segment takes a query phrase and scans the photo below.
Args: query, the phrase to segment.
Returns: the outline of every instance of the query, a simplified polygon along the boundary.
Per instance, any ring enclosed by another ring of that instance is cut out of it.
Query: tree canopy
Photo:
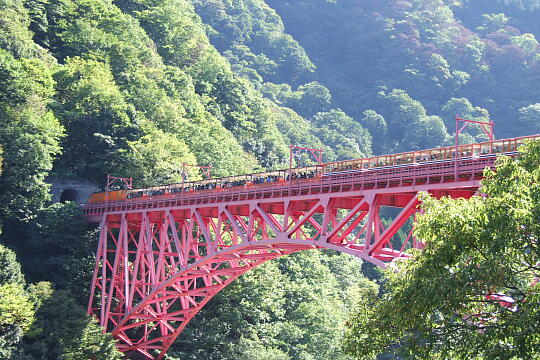
[[[540,6],[537,0],[339,0],[234,0],[1,0],[0,5],[0,142],[2,166],[0,179],[0,357],[22,360],[45,359],[117,359],[112,340],[84,312],[98,231],[84,221],[77,204],[50,204],[50,177],[90,182],[103,187],[106,174],[135,178],[135,187],[179,181],[182,163],[211,166],[215,177],[286,167],[289,144],[322,149],[326,161],[440,146],[450,142],[455,115],[483,122],[495,121],[497,138],[540,132],[540,55],[538,42]],[[357,301],[369,312],[376,310],[364,304],[378,304],[376,286],[360,275],[360,262],[332,254],[313,253],[285,258],[249,273],[213,300],[186,329],[185,338],[173,346],[171,354],[186,359],[351,359],[339,349],[344,321]],[[483,309],[491,313],[467,324],[457,341],[472,334],[473,344],[489,346],[494,351],[521,351],[508,340],[497,342],[491,330],[468,331],[481,326],[508,324],[510,335],[522,329],[527,352],[534,342],[517,319],[534,302],[523,282],[517,287],[527,295],[523,302],[516,291],[503,288],[507,282],[493,283],[488,291],[500,291],[521,303],[511,312],[489,300]],[[444,355],[436,336],[390,330],[377,351],[410,339],[435,345],[427,348]],[[465,210],[487,212],[492,200],[476,199],[458,204]],[[469,305],[436,316],[442,329],[450,329],[450,314],[465,314],[475,306]],[[471,126],[459,137],[462,143],[486,140],[479,128]],[[465,258],[457,257],[454,271],[474,271]],[[524,162],[507,175],[534,173]],[[420,316],[415,325],[424,330],[433,320]],[[383,286],[391,295],[390,285],[399,283],[395,274]],[[490,292],[474,288],[475,302]],[[466,216],[474,226],[489,220]],[[418,229],[428,239],[429,232],[421,221]],[[438,202],[426,199],[426,207],[438,208]],[[492,280],[497,272],[481,265]],[[216,331],[207,333],[207,324],[215,325]],[[500,223],[488,222],[498,232]],[[192,180],[202,175],[193,170]],[[285,284],[278,289],[272,281]],[[493,262],[498,250],[493,247]]]
[[[425,248],[408,260],[397,263],[385,272],[385,294],[380,298],[368,298],[363,300],[350,324],[345,343],[346,352],[359,359],[369,359],[389,349],[417,358],[438,359],[504,358],[509,359],[537,359],[540,342],[540,294],[538,287],[540,257],[538,220],[540,213],[540,141],[535,141],[519,149],[520,155],[515,158],[502,157],[498,159],[496,173],[486,169],[481,195],[469,199],[431,198],[426,194],[422,199],[422,215],[418,217],[415,232],[416,236],[425,242]]]

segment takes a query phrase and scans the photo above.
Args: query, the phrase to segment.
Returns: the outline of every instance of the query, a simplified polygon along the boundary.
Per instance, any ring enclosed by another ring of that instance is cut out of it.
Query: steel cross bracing
[[[365,172],[282,184],[276,183],[245,189],[210,190],[184,196],[151,198],[144,201],[130,200],[85,206],[84,211],[90,221],[99,221],[101,228],[88,311],[97,317],[102,325],[118,339],[118,347],[130,357],[137,353],[149,359],[162,359],[167,350],[186,325],[211,298],[240,275],[269,260],[298,251],[314,249],[332,249],[353,255],[380,266],[394,260],[407,257],[406,249],[423,247],[412,235],[411,220],[418,211],[418,193],[423,190],[435,196],[469,197],[477,193],[484,167],[493,167],[494,157],[459,161],[457,178],[453,162]]]

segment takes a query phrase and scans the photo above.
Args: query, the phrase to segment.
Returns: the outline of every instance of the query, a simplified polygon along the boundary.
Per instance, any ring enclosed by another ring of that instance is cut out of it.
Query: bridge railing
[[[324,172],[327,173],[338,171],[344,171],[358,169],[368,169],[386,166],[393,166],[417,162],[421,162],[437,160],[446,160],[455,158],[456,150],[455,146],[448,146],[446,147],[429,149],[377,156],[366,158],[330,162],[324,164]],[[539,135],[528,136],[506,139],[490,141],[479,143],[459,145],[458,150],[458,157],[477,156],[507,152],[516,151],[519,146],[526,140],[539,138]]]
[[[454,161],[450,160],[434,164],[411,164],[397,168],[377,168],[366,171],[350,172],[338,175],[289,182],[262,184],[258,186],[241,188],[235,187],[161,196],[122,200],[90,204],[86,204],[82,209],[88,217],[98,216],[106,212],[113,212],[156,208],[232,201],[273,197],[296,196],[326,192],[337,192],[351,190],[360,190],[365,188],[409,186],[419,181],[435,182],[454,181],[461,181],[454,179],[455,169]],[[480,178],[485,167],[494,167],[495,155],[480,158],[463,158],[458,161],[458,176],[467,179],[475,176]]]

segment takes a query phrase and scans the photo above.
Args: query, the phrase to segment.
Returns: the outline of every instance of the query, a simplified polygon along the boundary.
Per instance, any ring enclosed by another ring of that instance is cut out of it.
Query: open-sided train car
[[[367,171],[374,169],[396,167],[413,164],[428,164],[432,162],[449,161],[455,160],[456,146],[454,146],[424,150],[365,158],[325,163],[324,166],[324,176],[330,176],[337,173],[347,173],[353,171]],[[503,153],[509,154],[517,151],[517,148],[526,140],[535,139],[539,139],[540,135],[530,136],[510,139],[498,140],[492,142],[458,145],[458,158],[462,159],[468,157],[472,158]]]
[[[289,180],[293,182],[320,177],[322,173],[322,166],[314,166],[299,168],[277,170],[265,172],[202,180],[171,184],[162,186],[143,188],[145,189],[121,190],[95,193],[91,195],[89,202],[94,203],[108,201],[112,201],[159,197],[164,196],[172,196],[184,193],[192,193],[213,190],[221,190],[225,191],[230,188],[235,188],[242,187],[246,188],[274,185],[278,183],[284,184],[289,182]]]
[[[291,183],[324,177],[338,176],[358,172],[363,172],[373,170],[387,169],[441,162],[452,161],[456,158],[456,146],[450,146],[441,148],[422,150],[410,152],[326,163],[322,165],[298,168],[277,170],[265,172],[186,182],[142,189],[122,190],[95,193],[91,195],[89,202],[96,203],[108,201],[131,200],[168,196],[175,196],[179,194],[221,190],[226,191],[230,188],[262,186],[273,186],[277,183],[285,185]],[[540,139],[540,135],[531,136],[500,140],[488,142],[460,145],[458,149],[458,158],[462,159],[489,156],[495,156],[501,154],[511,155],[516,153],[518,148],[525,140]]]

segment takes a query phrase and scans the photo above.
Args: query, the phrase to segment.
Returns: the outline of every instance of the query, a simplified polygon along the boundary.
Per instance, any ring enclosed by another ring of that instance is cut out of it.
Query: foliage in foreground
[[[121,360],[121,355],[116,348],[114,340],[110,334],[104,334],[101,328],[94,319],[86,315],[84,308],[77,304],[73,296],[68,291],[60,290],[55,291],[50,282],[41,282],[27,286],[14,252],[0,244],[0,313],[0,359],[21,360],[45,359],[84,360],[90,359],[101,360]]]
[[[417,358],[464,359],[478,358],[487,359],[540,359],[540,294],[537,282],[540,271],[540,249],[538,245],[540,234],[540,142],[532,142],[520,149],[521,156],[515,159],[499,158],[496,173],[487,170],[483,186],[486,197],[475,196],[470,199],[433,199],[426,195],[423,199],[424,214],[418,218],[416,235],[426,241],[426,248],[412,259],[398,264],[397,269],[389,269],[385,274],[388,291],[383,297],[363,302],[352,320],[345,341],[345,351],[359,359],[370,359],[389,349]],[[515,301],[513,306],[503,306],[492,295],[510,296]]]

